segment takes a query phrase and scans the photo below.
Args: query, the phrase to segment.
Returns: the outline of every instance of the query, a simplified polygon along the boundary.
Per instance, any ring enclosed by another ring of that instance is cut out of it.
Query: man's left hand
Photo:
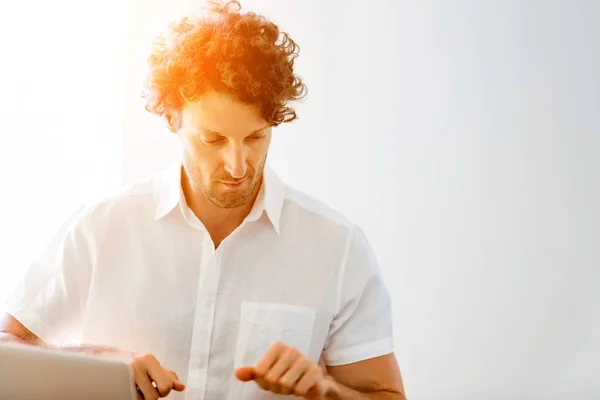
[[[238,379],[244,382],[255,381],[262,389],[276,394],[293,395],[300,396],[310,400],[320,400],[325,399],[327,395],[339,392],[334,380],[325,374],[323,368],[295,349],[277,341],[268,350],[256,366],[246,366],[236,369],[235,374]]]

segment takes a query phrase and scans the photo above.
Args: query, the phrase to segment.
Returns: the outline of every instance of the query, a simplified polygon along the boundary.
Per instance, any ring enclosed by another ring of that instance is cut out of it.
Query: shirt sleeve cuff
[[[385,355],[389,354],[393,352],[393,339],[389,337],[377,341],[363,344],[349,348],[337,349],[333,349],[323,352],[323,358],[327,366],[336,366],[348,364]]]

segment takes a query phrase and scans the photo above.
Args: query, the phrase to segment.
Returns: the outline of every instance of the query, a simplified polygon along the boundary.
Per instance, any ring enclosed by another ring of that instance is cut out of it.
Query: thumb
[[[168,373],[172,376],[173,380],[173,390],[178,391],[183,391],[185,388],[185,384],[181,382],[176,372],[172,370],[168,370]]]
[[[178,391],[182,391],[185,389],[185,385],[180,381],[178,379],[173,381],[173,390]]]
[[[251,366],[245,366],[240,368],[239,368],[235,371],[235,375],[237,379],[243,382],[247,382],[255,379],[256,375],[253,367]]]

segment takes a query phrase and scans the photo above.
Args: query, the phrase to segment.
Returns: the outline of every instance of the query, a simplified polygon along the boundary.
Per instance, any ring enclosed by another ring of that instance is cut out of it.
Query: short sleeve
[[[90,281],[91,272],[90,253],[85,231],[85,215],[82,207],[68,219],[53,237],[39,256],[30,265],[24,276],[7,302],[6,311],[38,337],[49,343],[59,343],[63,340],[78,335]]]
[[[393,335],[392,328],[391,303],[389,293],[383,281],[376,259],[364,233],[359,227],[354,227],[353,231],[350,236],[346,254],[346,260],[343,266],[340,278],[339,301],[338,311],[331,324],[327,341],[324,348],[323,357],[326,364],[330,366],[342,365],[356,362],[389,354],[393,352]]]

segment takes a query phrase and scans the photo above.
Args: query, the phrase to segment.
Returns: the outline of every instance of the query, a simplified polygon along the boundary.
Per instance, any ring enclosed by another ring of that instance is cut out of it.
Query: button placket
[[[188,375],[188,387],[186,399],[203,400],[205,396],[208,376],[208,358],[210,349],[212,329],[214,324],[215,298],[220,274],[218,266],[218,258],[214,249],[210,236],[206,234],[202,244],[203,249],[200,264],[200,270],[197,295],[197,303],[192,337],[189,368]]]

